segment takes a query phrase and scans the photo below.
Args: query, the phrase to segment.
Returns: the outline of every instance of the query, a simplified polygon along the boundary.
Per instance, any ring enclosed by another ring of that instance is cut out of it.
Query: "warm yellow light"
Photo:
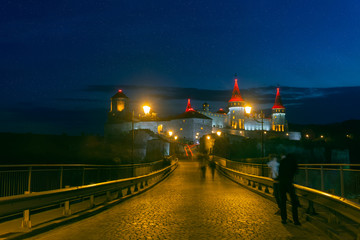
[[[177,140],[178,136],[174,136],[174,139]]]
[[[199,132],[197,132],[196,135],[199,135]]]
[[[319,137],[324,138],[324,136],[322,135]]]
[[[143,105],[143,109],[145,114],[146,115],[150,113],[150,109],[152,109],[148,106],[146,105],[144,107]]]
[[[198,136],[195,136],[196,139],[198,139]]]
[[[168,133],[170,137],[174,134],[172,133],[174,132],[170,131]]]
[[[251,112],[251,107],[250,106],[246,106],[245,108],[245,112],[248,114],[252,113]]]
[[[289,133],[286,133],[286,136],[289,136]]]
[[[265,132],[264,130],[264,134],[267,134],[266,130]]]
[[[208,141],[210,138],[210,136],[207,136]]]
[[[306,134],[306,138],[309,138],[309,136],[310,135]]]
[[[219,136],[221,136],[221,131],[217,131],[216,134]]]

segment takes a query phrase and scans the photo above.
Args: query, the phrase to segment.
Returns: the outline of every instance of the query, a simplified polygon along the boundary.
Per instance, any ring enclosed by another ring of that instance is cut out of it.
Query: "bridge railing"
[[[295,183],[307,187],[319,190],[349,199],[360,200],[360,164],[299,164],[299,170],[295,177]],[[263,162],[263,164],[254,163],[238,162],[225,159],[222,160],[227,167],[244,173],[260,176],[271,177],[271,170],[266,164],[269,160],[269,158],[258,159],[258,162]]]
[[[177,159],[174,159],[169,166],[163,167],[150,173],[146,173],[143,175],[129,178],[113,180],[81,186],[69,187],[53,190],[38,192],[33,192],[21,195],[9,196],[0,198],[0,219],[13,215],[23,214],[22,227],[31,228],[30,211],[42,209],[52,206],[63,206],[63,215],[67,216],[72,214],[71,213],[70,203],[78,199],[88,199],[90,204],[88,206],[91,208],[95,206],[94,199],[97,196],[105,195],[107,203],[115,198],[119,199],[123,198],[123,194],[128,195],[134,194],[145,188],[154,184],[160,181],[173,171],[177,167],[178,163]]]
[[[360,233],[359,229],[360,225],[360,204],[341,197],[311,188],[295,184],[296,193],[299,196],[303,206],[305,206],[306,212],[310,215],[314,215],[318,213],[315,209],[325,210],[325,216],[324,217],[328,223],[337,224],[341,223],[346,226],[350,232],[351,230],[357,240],[360,238]],[[217,166],[219,171],[234,181],[247,186],[257,191],[258,192],[271,197],[270,193],[273,192],[273,179],[269,177],[259,176],[255,174],[246,173],[230,167],[226,165],[229,160],[221,158],[216,158]],[[234,165],[229,164],[233,167]],[[240,165],[237,167],[241,168]]]
[[[67,186],[81,186],[96,183],[139,176],[147,174],[160,169],[170,164],[168,161],[161,160],[155,162],[138,164],[116,165],[99,165],[77,164],[42,164],[20,165],[0,165],[0,197],[10,196],[22,194],[26,192],[38,192],[57,189],[61,189]]]

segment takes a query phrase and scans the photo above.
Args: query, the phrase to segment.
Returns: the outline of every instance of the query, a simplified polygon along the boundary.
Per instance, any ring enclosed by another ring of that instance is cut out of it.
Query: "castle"
[[[123,132],[127,132],[133,129],[147,129],[155,133],[178,141],[198,143],[200,138],[206,135],[214,133],[220,134],[225,133],[233,135],[238,135],[246,137],[250,137],[257,133],[261,132],[265,134],[269,133],[284,137],[289,136],[286,118],[286,112],[281,100],[279,88],[277,90],[275,98],[275,102],[272,108],[271,117],[266,117],[262,111],[259,113],[251,112],[251,108],[245,100],[241,96],[236,76],[231,98],[228,102],[227,111],[220,109],[216,112],[209,111],[209,104],[205,103],[202,106],[202,110],[197,111],[192,107],[189,99],[184,113],[167,119],[162,119],[152,112],[147,112],[137,115],[129,108],[129,99],[120,89],[111,99],[111,108],[108,114],[108,120],[105,126],[105,136],[110,137],[115,136]]]

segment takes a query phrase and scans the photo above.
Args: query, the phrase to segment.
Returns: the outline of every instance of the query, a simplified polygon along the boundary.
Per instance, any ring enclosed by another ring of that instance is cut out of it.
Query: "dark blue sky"
[[[233,86],[233,73],[238,72],[240,89],[254,104],[259,103],[259,108],[268,108],[274,100],[263,95],[279,84],[282,88],[290,122],[327,123],[346,120],[360,117],[357,105],[360,100],[356,93],[360,88],[343,88],[360,86],[360,2],[356,0],[342,1],[272,1],[265,0],[251,1],[100,1],[34,1],[4,1],[0,6],[0,69],[1,131],[68,133],[93,132],[101,133],[109,105],[109,99],[118,88],[123,88],[139,105],[144,101],[152,101],[157,111],[164,114],[182,112],[187,96],[195,99],[194,104],[200,106],[201,102],[212,98],[214,107],[225,106],[227,100],[207,94],[206,90],[212,90],[211,95],[225,96]],[[262,99],[271,102],[264,105]],[[340,112],[333,110],[343,108]]]

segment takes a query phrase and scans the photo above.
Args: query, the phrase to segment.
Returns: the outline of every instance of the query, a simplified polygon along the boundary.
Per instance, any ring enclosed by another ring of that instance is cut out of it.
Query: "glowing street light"
[[[246,106],[245,108],[245,112],[246,114],[250,114],[251,112],[251,108],[252,110],[251,106]]]
[[[150,113],[150,109],[152,109],[148,106],[146,105],[144,107],[143,105],[143,109],[146,116],[147,115]]]
[[[174,134],[172,133],[174,132],[170,131],[168,133],[170,137]]]
[[[177,140],[178,136],[174,136],[174,139]]]
[[[207,139],[210,140],[210,136],[208,134]]]
[[[325,137],[322,135],[319,137],[323,139]]]
[[[221,131],[217,131],[216,134],[219,136],[221,136]]]

